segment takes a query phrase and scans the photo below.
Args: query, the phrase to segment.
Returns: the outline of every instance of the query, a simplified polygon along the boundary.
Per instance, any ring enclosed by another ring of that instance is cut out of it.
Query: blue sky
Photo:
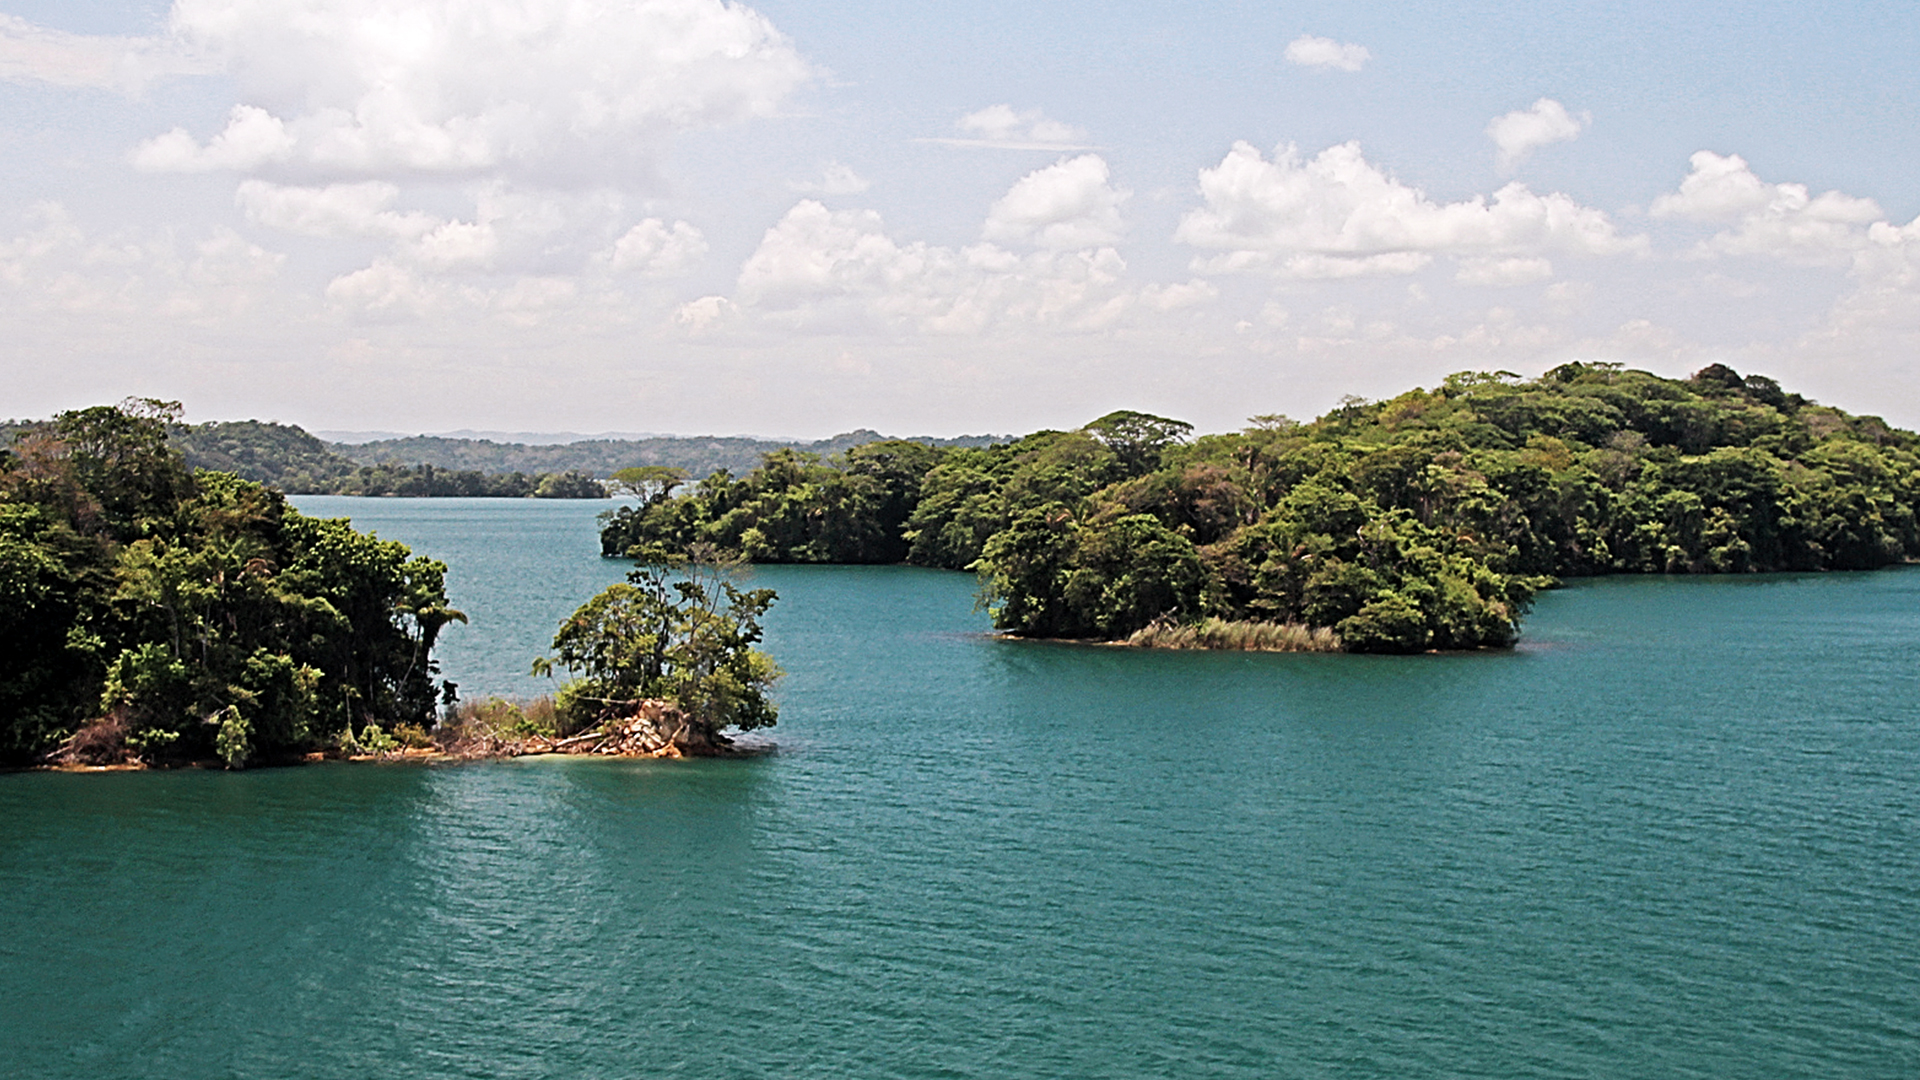
[[[705,0],[178,0],[174,4],[0,0],[0,315],[9,327],[7,414],[28,415],[135,394],[182,398],[195,419],[259,416],[318,428],[727,431],[820,435],[857,426],[938,434],[1075,425],[1114,407],[1147,408],[1225,430],[1254,413],[1316,414],[1347,393],[1379,397],[1468,368],[1534,373],[1569,359],[1611,359],[1676,375],[1719,360],[1847,408],[1920,425],[1920,204],[1918,19],[1910,6],[1745,4],[766,3],[730,7]]]

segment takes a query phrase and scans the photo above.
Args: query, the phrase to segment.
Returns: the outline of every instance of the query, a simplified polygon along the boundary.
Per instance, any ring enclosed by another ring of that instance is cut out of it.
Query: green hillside
[[[1511,645],[1535,591],[1571,575],[1871,569],[1920,557],[1920,436],[1784,392],[1773,380],[1713,365],[1682,381],[1602,363],[1572,363],[1529,381],[1507,374],[1464,373],[1382,402],[1352,401],[1308,424],[1268,415],[1241,432],[1192,438],[1190,425],[1141,413],[1115,412],[1073,432],[1048,431],[985,449],[939,449],[899,443],[873,443],[827,458],[784,451],[741,478],[716,473],[684,495],[620,510],[603,531],[603,551],[652,558],[712,546],[766,562],[900,562],[979,571],[997,627],[1038,637],[1231,641],[1291,627],[1287,640],[1387,652]]]

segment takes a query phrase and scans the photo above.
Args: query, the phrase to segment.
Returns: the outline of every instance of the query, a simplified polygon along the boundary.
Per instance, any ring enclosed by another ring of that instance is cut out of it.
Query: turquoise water
[[[325,766],[237,774],[0,775],[0,1075],[45,1077],[1916,1077],[1920,1062],[1920,569],[1850,576],[1587,582],[1543,597],[1514,653],[1398,658],[1160,654],[991,641],[966,576],[890,568],[765,568],[756,581],[779,589],[768,642],[786,670],[776,754],[748,760],[682,763],[534,760],[448,768]],[[592,505],[300,499],[454,560],[455,601],[477,617],[448,640],[448,673],[468,688],[513,690],[556,620],[620,570],[592,555]]]

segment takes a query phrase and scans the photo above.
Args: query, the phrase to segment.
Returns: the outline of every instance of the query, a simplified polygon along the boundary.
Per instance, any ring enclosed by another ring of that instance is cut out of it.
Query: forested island
[[[765,693],[780,673],[755,645],[774,592],[737,587],[723,560],[707,553],[698,565],[649,564],[591,600],[561,625],[542,668],[573,673],[554,696],[531,702],[458,702],[454,683],[439,679],[433,649],[441,629],[466,617],[448,604],[444,565],[351,528],[348,520],[311,518],[290,508],[282,491],[231,472],[190,466],[176,403],[137,399],[63,413],[45,423],[12,425],[0,453],[0,764],[160,765],[214,762],[233,768],[325,757],[386,757],[407,753],[464,758],[559,752],[678,756],[728,752],[727,728],[745,731],[774,724],[778,709]]]
[[[1471,372],[1380,402],[1352,399],[1310,423],[1263,415],[1239,432],[1195,437],[1189,424],[1139,412],[1113,412],[1075,431],[1046,431],[982,447],[905,440],[862,442],[830,455],[780,448],[742,476],[653,464],[616,469],[613,482],[637,499],[602,517],[602,553],[639,563],[629,580],[590,600],[558,629],[549,662],[576,676],[534,714],[494,703],[458,703],[431,655],[438,632],[463,616],[448,603],[441,563],[288,506],[281,490],[238,473],[260,465],[226,450],[228,470],[191,466],[177,404],[137,400],[10,426],[0,457],[0,762],[112,760],[257,762],[463,739],[480,745],[715,748],[722,729],[771,725],[774,663],[755,648],[771,594],[707,572],[728,562],[897,563],[977,572],[996,628],[1012,636],[1175,647],[1394,652],[1511,646],[1534,594],[1563,578],[1602,574],[1862,570],[1910,561],[1920,552],[1920,436],[1785,392],[1772,380],[1713,365],[1682,381],[1602,363],[1569,363],[1534,379]]]
[[[829,457],[782,450],[742,477],[719,471],[680,493],[670,477],[603,522],[603,554],[653,560],[709,544],[755,562],[896,563],[977,571],[996,627],[1010,635],[1175,646],[1400,652],[1511,646],[1534,594],[1562,578],[1605,574],[1868,570],[1920,555],[1920,436],[1783,391],[1776,381],[1714,364],[1681,381],[1606,363],[1566,363],[1531,381],[1506,373],[1464,373],[1381,402],[1352,399],[1311,423],[1264,415],[1242,432],[1194,437],[1189,424],[1137,412],[1114,412],[1074,431],[1045,431],[985,448],[939,448],[899,441],[868,443]]]
[[[51,421],[17,428],[0,462],[0,763],[31,763],[52,752],[76,761],[217,759],[231,766],[288,759],[323,746],[379,745],[424,732],[453,688],[437,680],[432,651],[440,629],[463,616],[448,605],[442,564],[352,529],[347,521],[310,518],[290,508],[280,491],[229,473],[190,469],[168,433],[178,428],[178,405],[136,400],[63,413]]]

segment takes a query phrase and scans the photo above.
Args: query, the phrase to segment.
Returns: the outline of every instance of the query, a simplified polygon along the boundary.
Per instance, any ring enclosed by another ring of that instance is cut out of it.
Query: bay
[[[445,768],[330,766],[238,773],[0,775],[0,1075],[45,1077],[791,1077],[1900,1077],[1920,1074],[1920,573],[1593,581],[1543,595],[1514,652],[1398,658],[1151,653],[991,640],[969,576],[901,568],[771,567],[753,575],[782,596],[768,618],[768,647],[785,669],[775,753],[747,760],[681,763],[532,760]],[[452,599],[474,622],[448,630],[442,660],[464,694],[541,692],[526,670],[563,616],[625,569],[598,557],[589,502],[299,498],[303,510],[341,516],[448,562]]]

